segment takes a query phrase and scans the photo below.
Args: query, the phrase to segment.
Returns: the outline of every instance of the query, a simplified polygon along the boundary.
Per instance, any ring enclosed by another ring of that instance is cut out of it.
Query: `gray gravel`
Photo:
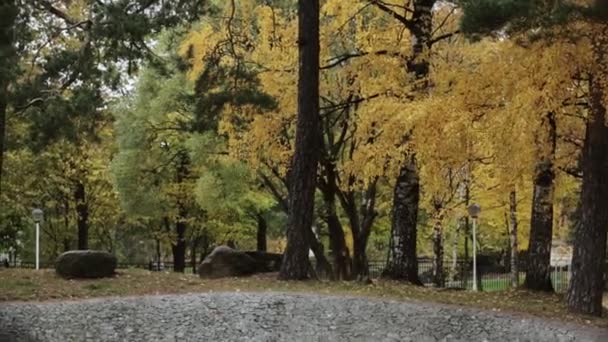
[[[499,313],[432,304],[390,301],[345,297],[275,293],[211,293],[199,294],[112,298],[65,302],[0,304],[0,341],[41,341],[147,341],[391,341],[608,341],[608,331],[533,318],[525,318]]]

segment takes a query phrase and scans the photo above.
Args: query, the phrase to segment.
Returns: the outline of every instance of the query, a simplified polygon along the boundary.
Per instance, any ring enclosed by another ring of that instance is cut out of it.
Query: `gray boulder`
[[[244,252],[235,250],[227,246],[218,246],[205,258],[198,268],[198,273],[201,278],[211,278],[234,277],[251,275],[257,271],[258,263],[250,256]]]
[[[245,251],[245,253],[254,259],[256,263],[256,273],[271,272],[278,272],[281,266],[283,254],[265,252],[261,251]]]
[[[74,250],[63,253],[56,259],[55,266],[56,273],[65,278],[96,278],[109,277],[114,275],[117,264],[117,258],[112,254],[104,251],[88,250]]]

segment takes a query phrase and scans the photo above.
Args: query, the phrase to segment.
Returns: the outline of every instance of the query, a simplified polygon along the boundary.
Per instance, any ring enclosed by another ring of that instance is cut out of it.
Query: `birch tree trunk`
[[[433,237],[433,249],[434,253],[433,264],[433,281],[436,287],[445,287],[445,279],[443,263],[444,256],[443,235],[443,226],[442,222],[443,218],[442,209],[440,205],[439,206],[435,206]]]
[[[387,278],[407,281],[416,285],[423,285],[419,279],[418,274],[417,243],[417,222],[418,208],[420,197],[419,180],[417,168],[414,161],[411,161],[406,168],[402,168],[394,189],[393,212],[389,249],[387,264],[383,272],[382,276]]]
[[[418,169],[415,164],[415,159],[412,155],[407,157],[401,168],[394,188],[393,215],[388,260],[383,276],[388,278],[405,280],[417,285],[421,285],[418,274],[417,245],[416,247],[417,213],[420,199],[419,188],[419,178]],[[412,39],[412,55],[406,64],[407,71],[415,76],[416,83],[413,87],[421,92],[426,92],[428,87],[430,42],[432,34],[433,19],[432,8],[437,0],[414,0],[412,15],[408,25]],[[390,8],[376,3],[376,5],[385,11],[391,12]]]
[[[550,257],[553,227],[554,178],[554,163],[556,147],[556,129],[555,114],[550,112],[543,118],[539,135],[538,145],[540,158],[537,163],[534,184],[531,225],[526,277],[524,286],[532,290],[552,292],[553,288],[550,277]]]

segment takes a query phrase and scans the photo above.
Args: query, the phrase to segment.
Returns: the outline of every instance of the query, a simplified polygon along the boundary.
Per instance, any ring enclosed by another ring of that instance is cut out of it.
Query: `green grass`
[[[498,291],[500,287],[490,279],[485,279],[483,285],[488,292],[457,291],[413,286],[393,281],[375,281],[371,284],[363,284],[356,282],[338,282],[316,281],[289,282],[276,280],[276,274],[267,274],[241,278],[229,278],[213,280],[200,279],[196,275],[167,272],[153,272],[136,269],[119,270],[116,277],[93,280],[68,280],[58,277],[52,270],[0,269],[0,301],[42,301],[114,296],[129,296],[209,292],[232,292],[247,291],[266,292],[270,291],[315,293],[321,295],[347,295],[410,301],[422,301],[473,307],[495,311],[503,311],[594,325],[608,328],[608,318],[593,318],[569,313],[566,309],[562,295],[537,293],[521,290]]]

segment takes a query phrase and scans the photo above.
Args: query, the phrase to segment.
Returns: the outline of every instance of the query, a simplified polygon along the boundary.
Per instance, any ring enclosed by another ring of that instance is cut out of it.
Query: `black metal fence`
[[[504,267],[487,265],[478,266],[477,273],[477,284],[479,290],[488,292],[506,290],[510,288],[512,283],[511,274]],[[472,263],[461,261],[454,263],[447,259],[444,263],[445,288],[469,289],[473,289]],[[566,291],[570,277],[570,270],[568,265],[563,266],[551,266],[551,278],[555,292],[561,293]],[[433,263],[431,259],[425,258],[420,258],[418,269],[419,278],[425,286],[434,286],[433,279]],[[385,261],[369,261],[369,274],[372,279],[379,278],[384,270],[385,266]],[[519,277],[519,284],[522,285],[525,279],[525,272],[521,271]]]

